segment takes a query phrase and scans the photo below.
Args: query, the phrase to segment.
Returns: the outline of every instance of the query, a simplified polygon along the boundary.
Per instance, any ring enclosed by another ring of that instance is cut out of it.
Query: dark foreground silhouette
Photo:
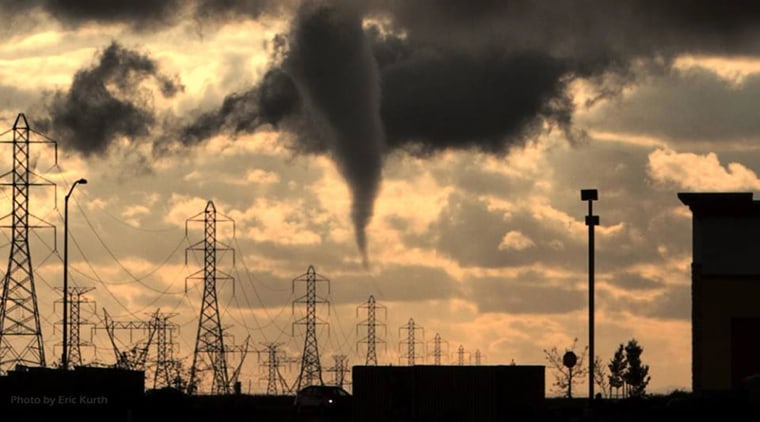
[[[532,422],[607,421],[623,422],[695,420],[747,421],[746,415],[757,415],[760,410],[760,387],[748,385],[734,390],[709,393],[677,392],[634,399],[577,399],[540,398],[529,403],[515,401],[509,392],[494,405],[492,400],[480,403],[478,397],[494,397],[494,391],[482,391],[476,388],[466,394],[426,394],[410,397],[383,390],[373,390],[372,398],[353,396],[337,411],[324,412],[318,411],[298,412],[294,395],[273,396],[240,394],[218,396],[188,395],[172,388],[144,391],[143,372],[100,368],[78,368],[73,371],[39,368],[17,371],[0,378],[0,415],[3,420],[33,421],[40,420],[66,420],[111,422],[130,421],[212,422],[226,420],[277,422],[323,421],[344,422],[470,422],[528,421]],[[447,411],[430,413],[430,402]],[[488,414],[476,409],[484,403],[492,407]],[[388,408],[388,397],[396,397]]]

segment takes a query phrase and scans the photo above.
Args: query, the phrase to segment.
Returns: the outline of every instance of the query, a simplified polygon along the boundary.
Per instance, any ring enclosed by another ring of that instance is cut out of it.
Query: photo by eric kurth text
[[[100,395],[68,394],[63,394],[59,395],[33,395],[29,396],[21,395],[14,395],[10,396],[10,405],[21,406],[46,406],[50,407],[61,406],[100,406],[108,404],[108,397]]]

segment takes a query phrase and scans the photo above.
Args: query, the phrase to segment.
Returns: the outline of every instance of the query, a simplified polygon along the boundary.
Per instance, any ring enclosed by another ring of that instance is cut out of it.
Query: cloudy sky
[[[104,306],[116,320],[145,319],[159,307],[180,326],[176,357],[191,360],[202,290],[199,280],[185,279],[200,269],[202,257],[184,250],[202,239],[202,223],[186,223],[213,201],[217,211],[235,222],[219,224],[219,239],[236,252],[220,252],[217,266],[235,280],[218,280],[222,321],[235,344],[250,336],[253,350],[275,341],[291,357],[297,357],[303,345],[302,330],[291,325],[304,311],[290,304],[306,291],[291,282],[311,265],[332,282],[318,292],[332,304],[318,309],[331,328],[318,332],[323,369],[333,366],[333,355],[346,354],[352,364],[364,362],[356,308],[372,294],[387,310],[380,363],[399,364],[400,328],[412,317],[430,354],[436,332],[448,343],[447,362],[456,362],[459,344],[473,360],[477,350],[487,364],[546,364],[543,349],[587,344],[587,205],[579,199],[581,188],[598,188],[596,351],[607,362],[617,345],[635,337],[644,348],[643,360],[651,366],[651,392],[690,387],[690,309],[691,215],[675,196],[680,191],[760,191],[757,101],[760,97],[760,10],[753,1],[612,2],[589,0],[561,2],[481,0],[353,1],[202,0],[114,1],[3,1],[0,52],[0,124],[6,132],[24,112],[36,139],[57,141],[58,165],[52,147],[33,143],[30,166],[58,188],[33,188],[30,212],[58,228],[33,232],[31,246],[48,363],[60,356],[60,304],[55,304],[62,277],[63,197],[74,180],[85,176],[90,184],[78,186],[70,201],[70,283],[95,289],[81,318],[100,322]],[[264,354],[249,353],[240,376],[246,391],[265,392]],[[82,349],[85,360],[110,363],[114,357],[104,332],[95,331],[94,348]],[[11,170],[12,148],[6,144],[0,164]],[[3,213],[10,211],[11,190],[2,190]],[[284,378],[295,379],[298,367],[283,367]]]

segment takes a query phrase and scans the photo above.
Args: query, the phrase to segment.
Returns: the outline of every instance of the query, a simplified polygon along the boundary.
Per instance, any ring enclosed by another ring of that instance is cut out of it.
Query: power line
[[[165,293],[143,282],[143,280],[150,276],[165,266],[174,255],[179,251],[182,244],[185,240],[187,236],[183,237],[171,252],[157,267],[140,277],[135,276],[130,270],[126,268],[105,242],[93,225],[86,213],[79,203],[77,201],[77,206],[81,212],[85,221],[101,245],[109,255],[126,274],[136,282],[149,289],[155,292],[164,294]],[[120,285],[125,283],[116,283]]]

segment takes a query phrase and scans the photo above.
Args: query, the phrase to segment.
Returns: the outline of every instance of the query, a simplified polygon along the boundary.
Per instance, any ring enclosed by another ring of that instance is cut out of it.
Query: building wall
[[[760,351],[754,338],[760,338],[760,307],[757,302],[760,297],[760,278],[754,277],[719,276],[713,277],[695,274],[692,291],[693,337],[693,387],[695,391],[728,389],[741,386],[743,379],[755,372],[760,372]]]
[[[701,266],[703,275],[722,276],[752,276],[760,280],[760,223],[760,215],[754,214],[746,215],[717,215],[695,216],[693,224],[693,261]]]
[[[545,366],[434,366],[419,365],[415,366],[353,366],[353,394],[355,399],[358,420],[363,422],[408,421],[431,421],[439,422],[456,421],[499,422],[509,420],[532,420],[531,416],[541,411],[544,403]]]
[[[754,373],[760,373],[760,201],[753,200],[753,194],[749,192],[730,193],[679,193],[679,199],[691,209],[693,215],[692,238],[692,385],[693,391],[725,390],[741,386],[744,378]]]

